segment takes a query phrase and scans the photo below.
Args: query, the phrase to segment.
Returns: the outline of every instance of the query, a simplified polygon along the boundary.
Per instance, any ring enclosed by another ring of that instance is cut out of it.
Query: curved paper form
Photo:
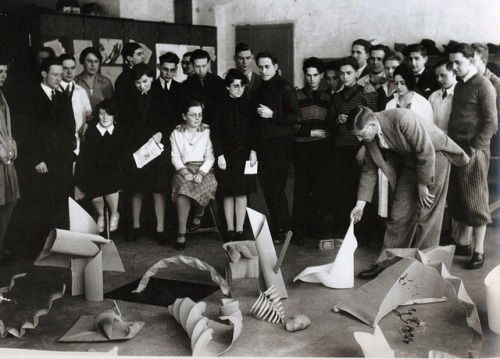
[[[26,276],[26,273],[19,273],[21,274],[17,274],[12,277],[9,285],[4,287],[1,287],[0,290],[0,295],[11,291],[15,284],[15,280],[19,278],[22,278]]]
[[[497,265],[493,270],[489,272],[489,273],[484,280],[486,295],[487,310],[488,316],[488,321],[490,329],[495,333],[500,335],[500,265]]]
[[[53,302],[54,301],[61,298],[64,295],[66,286],[63,284],[61,291],[51,294],[48,300],[46,307],[42,309],[37,310],[33,317],[32,322],[28,321],[23,324],[19,330],[11,327],[5,328],[3,323],[0,319],[0,338],[5,338],[9,333],[15,337],[20,338],[25,334],[26,329],[35,329],[39,322],[39,318],[49,313]]]
[[[340,289],[351,288],[354,286],[354,253],[357,247],[357,241],[354,232],[354,224],[351,222],[342,244],[333,263],[325,265],[312,267],[308,267],[293,279],[293,281],[301,280],[305,282],[314,283],[320,283],[327,287]]]
[[[262,272],[263,278],[259,283],[265,282],[265,288],[269,288],[275,286],[281,298],[286,298],[288,297],[281,271],[282,270],[274,271],[278,259],[276,253],[266,217],[261,213],[247,207],[247,212],[254,236],[259,258],[260,267]]]
[[[377,357],[382,358],[395,358],[394,350],[391,349],[383,333],[378,325],[376,325],[375,330],[373,334],[365,332],[354,332],[354,337],[360,346],[363,352],[365,358],[373,358]]]
[[[445,263],[432,260],[423,252],[417,251],[417,259],[404,257],[385,270],[377,277],[355,291],[349,296],[340,302],[334,307],[334,311],[342,310],[348,312],[369,325],[374,326],[387,314],[401,305],[408,303],[420,303],[427,298],[440,298],[436,301],[441,301],[447,284],[452,284],[458,300],[466,310],[466,320],[473,333],[472,345],[469,351],[471,357],[477,357],[480,351],[482,342],[482,330],[476,306],[467,293],[461,279],[450,274]],[[427,250],[431,257],[436,254],[443,255],[447,258],[449,253],[454,253],[454,245]],[[408,254],[405,250],[399,249],[404,255]],[[392,254],[399,252],[391,249]],[[391,255],[391,260],[395,259]]]
[[[123,319],[112,310],[108,310],[96,316],[81,316],[78,320],[63,337],[58,340],[58,342],[99,342],[123,340],[131,339],[136,336],[138,332],[142,329],[144,322],[124,322]]]
[[[97,235],[99,233],[98,228],[96,223],[87,211],[86,211],[74,200],[70,197],[68,197],[70,231],[75,232],[88,233]]]
[[[260,320],[267,321],[273,323],[283,323],[285,315],[282,303],[275,287],[273,286],[266,291],[261,293],[259,297],[252,307],[249,314]]]
[[[222,313],[231,313],[225,316],[221,316],[217,319],[226,323],[217,322],[202,315],[206,307],[206,303],[200,302],[195,304],[190,298],[181,298],[176,300],[174,304],[168,307],[169,312],[184,328],[191,339],[192,356],[217,356],[227,351],[238,337],[241,333],[242,325],[242,316],[238,302],[232,299],[222,299],[222,306],[218,309]]]
[[[230,297],[231,293],[229,285],[223,277],[219,275],[217,271],[213,267],[202,261],[196,258],[179,255],[160,260],[145,273],[138,286],[133,292],[138,293],[142,292],[146,287],[149,281],[150,277],[154,276],[160,268],[167,268],[171,263],[180,264],[184,264],[193,268],[197,269],[201,271],[206,271],[210,272],[211,277],[212,281],[220,286],[221,290],[225,296]]]

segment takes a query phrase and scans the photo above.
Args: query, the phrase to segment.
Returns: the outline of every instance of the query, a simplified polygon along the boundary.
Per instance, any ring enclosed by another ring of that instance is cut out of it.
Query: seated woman
[[[385,109],[402,108],[410,109],[412,111],[418,114],[426,120],[424,124],[433,127],[433,112],[430,103],[421,95],[416,92],[416,79],[410,67],[405,64],[401,64],[394,70],[393,81],[395,88],[394,98],[388,102]]]
[[[210,139],[210,130],[207,124],[202,123],[203,114],[202,103],[192,99],[184,108],[182,116],[185,123],[177,126],[170,136],[172,163],[176,171],[172,179],[172,200],[176,202],[178,213],[178,235],[175,245],[176,249],[181,250],[186,247],[186,240],[185,236],[188,217],[192,204],[195,208],[193,223],[194,227],[199,227],[205,206],[215,197],[217,182],[212,172],[212,168],[215,161],[212,143]]]
[[[121,126],[115,123],[116,107],[114,101],[110,99],[106,99],[97,105],[96,112],[98,123],[89,127],[86,132],[76,164],[75,171],[75,181],[77,186],[82,189],[85,194],[91,201],[98,215],[97,225],[100,232],[104,232],[104,207],[106,202],[110,209],[109,231],[117,230],[120,216],[118,212],[119,191],[124,189],[124,155],[126,143],[126,137]]]
[[[248,79],[242,72],[236,69],[230,69],[224,80],[228,93],[217,103],[212,133],[214,147],[218,162],[218,166],[221,171],[218,177],[219,183],[219,192],[224,198],[223,204],[227,227],[226,241],[239,240],[244,240],[243,227],[246,215],[247,195],[256,192],[256,175],[244,175],[246,162],[250,160],[250,167],[256,166],[257,158],[255,147],[256,134],[254,109],[248,100],[243,95]]]

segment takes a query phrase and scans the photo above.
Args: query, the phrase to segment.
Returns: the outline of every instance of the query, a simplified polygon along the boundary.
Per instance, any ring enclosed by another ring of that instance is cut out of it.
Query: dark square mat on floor
[[[114,290],[104,294],[104,298],[118,299],[118,300],[141,303],[167,307],[175,302],[176,298],[183,298],[188,297],[195,302],[197,302],[214,292],[220,289],[218,286],[179,281],[151,277],[145,289],[142,293],[133,293],[132,291],[136,289],[139,283],[142,278],[136,280]]]

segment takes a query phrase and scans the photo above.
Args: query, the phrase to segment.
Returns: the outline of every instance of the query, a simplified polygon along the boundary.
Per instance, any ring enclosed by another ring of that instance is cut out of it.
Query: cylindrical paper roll
[[[87,301],[103,301],[103,284],[102,261],[102,253],[101,251],[89,262],[84,271],[85,289],[85,297]]]

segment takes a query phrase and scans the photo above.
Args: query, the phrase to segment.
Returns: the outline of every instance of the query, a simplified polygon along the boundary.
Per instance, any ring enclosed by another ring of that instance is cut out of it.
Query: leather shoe
[[[470,256],[472,253],[471,245],[462,245],[456,244],[455,255],[460,256]]]
[[[142,236],[142,232],[141,228],[133,228],[130,234],[130,240],[135,242],[136,241]]]
[[[386,269],[376,264],[375,264],[366,270],[362,271],[359,273],[358,274],[358,278],[363,279],[372,279],[377,277],[381,272],[385,270]]]
[[[478,269],[482,267],[483,267],[484,261],[484,254],[476,252],[474,252],[468,264],[468,269]]]
[[[274,237],[273,242],[273,244],[276,245],[280,245],[284,244],[286,238],[286,234],[284,232],[280,232]]]
[[[161,232],[156,232],[156,240],[160,245],[167,246],[168,244],[168,236],[165,230]]]

